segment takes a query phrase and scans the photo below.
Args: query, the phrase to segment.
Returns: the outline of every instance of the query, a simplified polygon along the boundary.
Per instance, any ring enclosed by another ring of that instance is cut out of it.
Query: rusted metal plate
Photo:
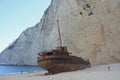
[[[88,67],[90,67],[90,63],[88,59],[83,59],[80,57],[72,56],[68,55],[71,54],[67,52],[67,48],[65,47],[60,48],[62,47],[57,48],[56,50],[54,50],[47,52],[42,52],[44,53],[40,56],[38,56],[37,61],[37,62],[40,66],[48,71],[48,72],[53,74],[62,72],[71,71],[79,70],[84,69]]]
[[[42,59],[39,59],[38,64],[43,68],[47,70],[48,70],[48,72],[53,74],[61,72],[71,71],[76,70],[84,69],[88,67],[90,67],[90,62],[79,59],[78,61],[78,57],[71,56],[69,57],[63,57],[65,56],[62,57],[61,55],[60,59],[57,55],[57,59],[54,55],[54,57],[52,56],[44,56],[44,58],[42,57],[38,57]]]

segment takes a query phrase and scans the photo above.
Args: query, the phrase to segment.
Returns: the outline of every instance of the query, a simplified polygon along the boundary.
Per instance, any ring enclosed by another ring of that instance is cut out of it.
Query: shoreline
[[[81,70],[69,72],[64,72],[52,75],[45,75],[45,71],[44,73],[42,72],[38,72],[28,73],[30,74],[26,73],[22,74],[23,75],[19,74],[12,74],[4,75],[0,75],[0,80],[120,80],[120,74],[119,76],[120,72],[120,63],[116,64],[105,65],[99,66],[93,66],[90,68],[84,69],[86,70]],[[110,69],[108,68],[109,66],[110,68]]]
[[[12,73],[4,74],[0,74],[0,78],[2,76],[18,76],[31,75],[37,74],[41,75],[45,75],[46,72],[29,72],[31,73],[23,72],[25,73],[20,74],[22,73]]]
[[[0,66],[0,75],[4,75],[13,74],[27,74],[37,72],[45,72],[47,71],[42,68],[38,66],[17,66],[13,65],[15,66],[11,65],[5,65],[7,66],[3,65],[5,66]]]
[[[60,73],[53,75],[45,75],[40,73],[36,73],[35,71],[35,73],[25,74],[19,75],[21,74],[14,74],[10,75],[12,74],[8,75],[0,75],[0,80],[81,80],[79,79],[84,80],[98,80],[96,79],[101,80],[120,80],[120,75],[119,77],[120,72],[118,71],[86,71],[82,70],[84,71],[78,70],[80,71],[66,72]]]
[[[4,76],[15,75],[23,75],[36,74],[42,74],[42,75],[48,72],[46,71],[36,71],[32,72],[18,72],[12,73],[0,74],[0,76]]]

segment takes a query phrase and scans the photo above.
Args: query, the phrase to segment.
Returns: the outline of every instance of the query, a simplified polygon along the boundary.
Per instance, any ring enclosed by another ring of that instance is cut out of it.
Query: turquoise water
[[[5,74],[11,74],[16,73],[20,73],[23,72],[21,73],[26,72],[28,73],[33,72],[41,72],[45,71],[45,70],[38,66],[0,66],[0,75]]]

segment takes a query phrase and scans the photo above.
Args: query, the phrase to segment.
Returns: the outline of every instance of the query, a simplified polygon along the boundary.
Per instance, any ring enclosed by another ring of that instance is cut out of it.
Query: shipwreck
[[[78,57],[74,56],[69,52],[68,51],[66,46],[62,46],[61,34],[60,33],[59,21],[57,19],[58,27],[58,35],[59,33],[60,46],[59,46],[55,49],[53,49],[50,51],[45,50],[39,53],[37,58],[37,62],[39,65],[41,67],[48,71],[49,74],[54,74],[62,72],[74,71],[83,69],[91,67],[90,62],[89,60],[84,58],[84,60],[82,57]]]

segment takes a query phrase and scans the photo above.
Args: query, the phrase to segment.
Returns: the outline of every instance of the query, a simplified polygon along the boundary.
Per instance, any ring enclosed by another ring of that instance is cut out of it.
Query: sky
[[[10,44],[17,38],[18,38],[21,33],[27,28],[33,26],[40,21],[41,18],[44,12],[48,7],[51,1],[52,0],[0,0],[0,52],[1,52]]]

